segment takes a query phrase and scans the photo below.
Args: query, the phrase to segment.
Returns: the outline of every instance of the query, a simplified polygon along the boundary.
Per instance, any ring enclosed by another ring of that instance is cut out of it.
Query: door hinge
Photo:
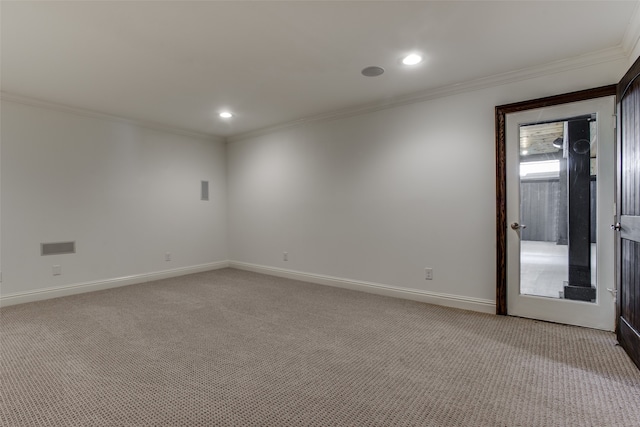
[[[613,120],[613,128],[616,129],[617,129],[617,121],[618,117],[617,114],[613,114],[612,116]]]
[[[614,302],[617,301],[617,289],[609,288],[607,288],[607,292],[608,290],[612,295],[614,299]]]

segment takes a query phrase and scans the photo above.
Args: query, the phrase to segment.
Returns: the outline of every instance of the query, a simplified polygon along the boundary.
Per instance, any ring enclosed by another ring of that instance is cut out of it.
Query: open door
[[[619,83],[617,88],[618,108],[618,176],[617,180],[618,194],[618,222],[611,227],[616,230],[618,246],[617,250],[619,267],[617,274],[618,286],[618,298],[617,335],[619,343],[627,352],[636,365],[640,368],[640,77],[640,57]]]
[[[615,129],[614,125],[615,95],[506,114],[507,254],[507,314],[517,316],[613,331],[615,326],[615,301],[610,289],[614,284],[614,240],[609,227],[613,218],[615,174]]]

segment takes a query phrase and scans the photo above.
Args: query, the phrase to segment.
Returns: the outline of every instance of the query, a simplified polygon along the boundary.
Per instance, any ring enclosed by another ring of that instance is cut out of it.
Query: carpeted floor
[[[611,333],[521,319],[475,313],[310,284],[228,269],[0,309],[0,426],[493,426],[640,426],[640,371],[631,363]]]

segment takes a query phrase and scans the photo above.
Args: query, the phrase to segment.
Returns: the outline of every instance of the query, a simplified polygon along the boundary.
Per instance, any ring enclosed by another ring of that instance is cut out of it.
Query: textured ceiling
[[[520,126],[520,148],[522,156],[526,152],[528,156],[541,154],[556,153],[562,150],[553,146],[553,142],[558,138],[563,139],[564,135],[564,122],[556,122],[550,123]]]

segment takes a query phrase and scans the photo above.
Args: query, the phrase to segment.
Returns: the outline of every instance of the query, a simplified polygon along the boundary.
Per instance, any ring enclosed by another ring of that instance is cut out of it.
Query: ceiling
[[[621,46],[631,18],[636,12],[637,1],[417,1],[300,1],[278,2],[265,1],[73,2],[1,2],[1,90],[5,93],[210,135],[228,137],[334,111],[390,101],[409,94],[444,87]],[[404,66],[400,60],[406,52],[420,51],[426,60],[415,67]],[[359,71],[374,64],[387,70],[379,77],[363,77]],[[236,115],[226,121],[216,115],[226,108]]]
[[[521,160],[526,161],[527,158],[533,158],[533,160],[540,160],[540,155],[547,155],[549,159],[558,158],[562,157],[562,147],[558,148],[553,143],[560,138],[559,144],[562,146],[565,134],[564,129],[566,121],[559,122],[525,125],[520,125],[519,131],[520,137],[520,150]],[[590,121],[590,158],[597,158],[597,121]]]
[[[519,129],[520,133],[520,146],[521,156],[531,156],[543,154],[550,154],[557,153],[562,150],[553,146],[554,141],[559,138],[563,140],[564,134],[564,122],[559,122],[528,125],[521,125]]]

